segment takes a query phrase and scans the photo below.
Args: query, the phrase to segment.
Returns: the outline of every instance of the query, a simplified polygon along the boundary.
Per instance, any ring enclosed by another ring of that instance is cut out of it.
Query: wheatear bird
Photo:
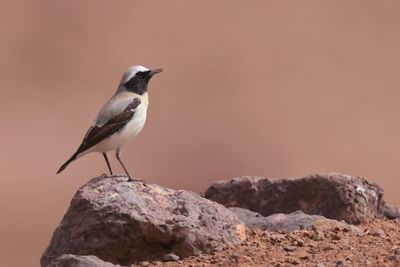
[[[123,75],[117,91],[98,113],[92,125],[87,132],[81,144],[75,153],[60,168],[57,172],[57,174],[61,172],[73,161],[91,152],[98,152],[102,153],[111,175],[113,175],[112,169],[107,157],[106,152],[116,150],[116,157],[128,177],[128,181],[134,181],[127,170],[120,158],[120,147],[139,133],[144,126],[146,119],[148,104],[148,96],[147,89],[149,81],[155,74],[160,73],[163,69],[158,69],[150,70],[142,66],[131,66]]]

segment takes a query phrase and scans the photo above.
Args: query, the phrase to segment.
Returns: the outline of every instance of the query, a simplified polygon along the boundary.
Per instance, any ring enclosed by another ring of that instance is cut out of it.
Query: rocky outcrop
[[[258,213],[245,209],[234,207],[229,208],[248,228],[272,231],[291,231],[307,229],[309,230],[318,228],[331,229],[338,227],[341,229],[346,229],[350,231],[357,232],[361,231],[356,226],[334,220],[318,215],[308,215],[301,211],[296,211],[289,214],[278,213],[265,217]]]
[[[162,259],[166,254],[173,253],[181,258],[202,253],[209,253],[241,243],[245,238],[245,230],[243,225],[234,214],[221,205],[206,199],[192,192],[168,189],[157,185],[145,185],[141,183],[127,182],[126,177],[116,178],[107,178],[99,177],[93,179],[79,190],[74,197],[67,212],[55,232],[49,245],[41,259],[41,266],[48,266],[63,254],[86,255],[93,255],[104,261],[114,264],[126,265],[143,260]]]
[[[300,210],[308,214],[321,215],[331,219],[342,220],[352,224],[358,224],[369,218],[376,217],[381,217],[383,214],[383,191],[378,185],[368,182],[364,177],[356,177],[334,173],[328,174],[318,174],[296,179],[281,179],[273,180],[261,177],[241,177],[214,183],[205,193],[205,197],[222,204],[227,207],[239,207],[251,210],[259,213],[264,216],[268,216],[277,213],[289,213]]]
[[[108,262],[105,262],[95,256],[78,256],[70,254],[64,254],[52,262],[48,267],[123,267],[120,265],[115,265]]]
[[[272,180],[260,177],[243,177],[217,182],[208,189],[204,198],[195,193],[182,190],[174,190],[155,185],[147,185],[137,182],[127,182],[126,177],[107,178],[103,177],[94,178],[76,193],[66,214],[56,230],[48,247],[41,258],[41,266],[52,267],[130,266],[136,263],[142,266],[169,261],[185,262],[187,256],[211,253],[242,243],[246,238],[246,233],[250,236],[258,231],[264,231],[262,236],[281,235],[304,235],[291,241],[294,245],[303,247],[306,241],[303,237],[309,238],[313,243],[328,239],[339,240],[347,236],[360,237],[368,233],[353,225],[375,217],[399,218],[400,212],[396,207],[383,203],[383,190],[377,185],[369,182],[364,178],[332,173],[308,176],[292,180],[288,179]],[[385,236],[384,230],[379,229],[370,233],[374,237]],[[297,251],[293,244],[283,248],[292,254]],[[302,260],[304,250],[298,252]]]

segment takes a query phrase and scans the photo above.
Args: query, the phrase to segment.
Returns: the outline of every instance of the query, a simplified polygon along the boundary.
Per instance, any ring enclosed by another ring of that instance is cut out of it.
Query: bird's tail
[[[77,158],[77,154],[79,153],[74,153],[76,154],[72,155],[70,159],[69,159],[58,169],[57,174],[58,174],[64,170],[69,164]]]

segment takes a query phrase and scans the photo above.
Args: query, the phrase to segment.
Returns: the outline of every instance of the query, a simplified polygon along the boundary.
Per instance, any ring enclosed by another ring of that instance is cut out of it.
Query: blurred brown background
[[[0,1],[0,117],[2,123],[0,165],[2,175],[0,189],[0,266],[37,266],[41,255],[68,206],[71,198],[77,189],[91,178],[108,170],[100,154],[90,154],[72,164],[61,175],[55,176],[56,169],[74,152],[101,105],[113,94],[122,73],[129,65],[141,64],[151,68],[162,67],[166,70],[150,82],[150,105],[148,122],[142,134],[123,149],[123,157],[134,174],[151,182],[174,188],[204,191],[213,181],[243,175],[255,175],[271,177],[295,177],[317,172],[333,171],[365,176],[383,186],[388,201],[400,206],[399,187],[400,116],[400,21],[398,1],[165,1],[26,1]],[[117,168],[114,158],[112,164]]]

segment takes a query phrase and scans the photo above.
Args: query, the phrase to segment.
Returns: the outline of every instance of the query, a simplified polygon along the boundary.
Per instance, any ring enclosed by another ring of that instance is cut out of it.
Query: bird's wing
[[[95,124],[91,127],[90,127],[76,153],[77,155],[83,152],[97,144],[104,139],[108,137],[118,131],[125,126],[128,121],[133,117],[136,108],[140,105],[141,101],[139,98],[134,98],[126,107],[123,111],[112,117],[100,126]]]
[[[98,113],[92,125],[93,126],[101,127],[102,126],[112,118],[116,116],[125,110],[125,109],[132,101],[135,97],[132,93],[125,92],[121,92],[116,94],[112,97],[107,102],[101,109]]]

